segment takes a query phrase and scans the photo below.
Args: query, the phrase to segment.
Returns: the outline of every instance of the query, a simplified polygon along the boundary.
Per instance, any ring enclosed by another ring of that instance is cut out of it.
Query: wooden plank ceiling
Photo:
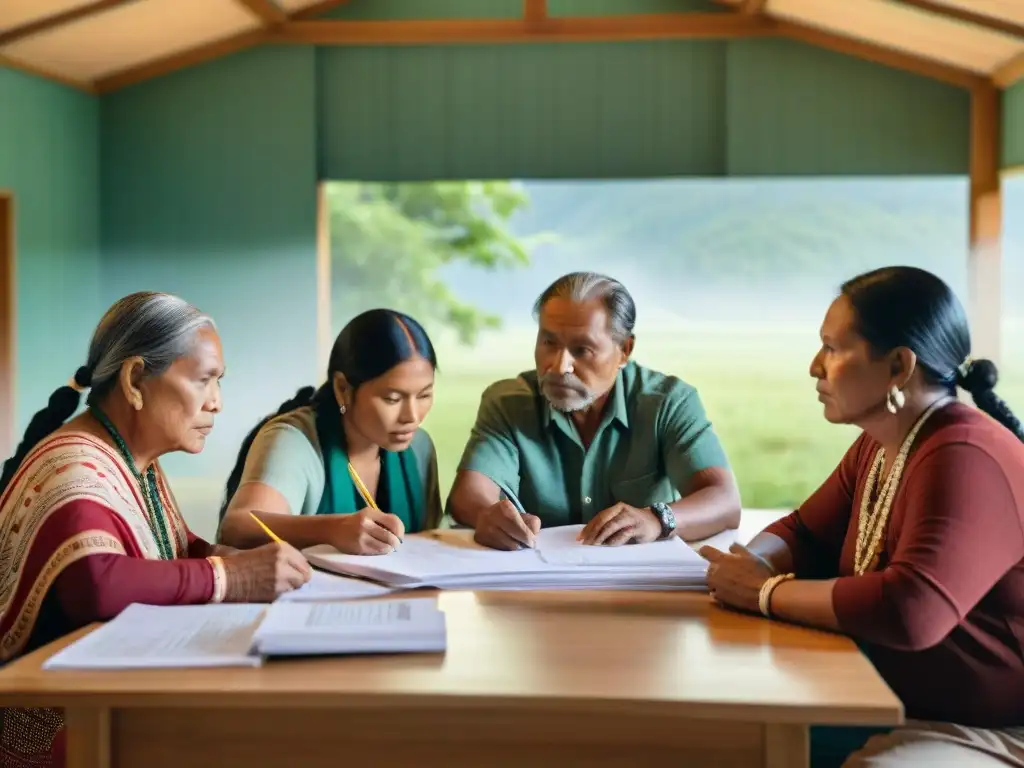
[[[790,37],[969,87],[992,82],[1003,88],[1024,76],[1024,0],[715,0],[715,12],[579,18],[549,18],[544,0],[523,0],[522,18],[383,21],[316,20],[317,16],[347,0],[1,0],[0,5],[0,62],[94,92],[106,92],[266,42],[331,45],[552,41],[557,42],[683,38],[727,38],[773,35]]]

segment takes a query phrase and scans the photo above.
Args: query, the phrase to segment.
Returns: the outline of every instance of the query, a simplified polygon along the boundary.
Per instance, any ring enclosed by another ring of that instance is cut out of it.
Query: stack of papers
[[[47,659],[43,669],[119,669],[260,666],[268,656],[435,652],[445,651],[447,637],[445,616],[432,598],[337,603],[325,603],[225,604],[169,606],[130,605],[116,618]]]
[[[436,598],[305,604],[296,603],[274,604],[255,633],[254,644],[260,653],[267,656],[385,653],[441,652],[446,649],[446,629],[445,614],[439,609]]]
[[[570,590],[672,590],[705,588],[707,562],[679,538],[654,543],[616,547],[583,545],[576,539],[583,526],[544,528],[537,537],[536,548],[509,552],[491,550],[468,541],[462,543],[440,540],[426,536],[409,536],[395,552],[379,556],[343,555],[327,545],[304,550],[310,564],[327,571],[375,580],[393,589],[428,587],[455,589],[519,590],[542,589]]]
[[[278,597],[276,602],[322,602],[355,600],[382,596],[394,592],[395,589],[370,581],[314,570],[310,580],[299,588],[282,594]]]

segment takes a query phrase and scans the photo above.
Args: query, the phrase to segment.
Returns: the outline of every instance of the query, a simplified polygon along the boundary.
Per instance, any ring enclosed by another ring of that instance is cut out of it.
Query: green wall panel
[[[351,20],[445,19],[480,18],[514,18],[521,17],[523,8],[522,0],[373,0],[369,2],[351,2],[329,11],[324,17]]]
[[[662,42],[654,43],[366,48],[322,48],[319,52],[321,176],[336,179],[411,179],[519,176],[539,178],[718,175],[725,169],[724,43],[715,42]]]
[[[665,14],[687,12],[731,12],[730,8],[721,4],[713,3],[708,0],[548,0],[548,14],[552,17],[579,16],[600,16],[650,14]]]
[[[15,203],[17,294],[17,366],[16,393],[19,435],[33,412],[45,406],[49,394],[68,379],[85,360],[90,333],[98,317],[99,234],[98,225],[98,100],[84,93],[0,66],[0,188],[13,192]]]
[[[750,40],[725,42],[355,48],[321,48],[318,53],[320,171],[323,178],[392,179],[515,176],[540,178],[561,177],[713,176],[893,174],[938,175],[966,173],[968,158],[969,97],[961,89],[792,41]]]
[[[523,13],[523,0],[374,0],[370,2],[352,2],[331,10],[323,17],[352,20],[441,19],[484,18],[521,18]],[[548,0],[547,10],[550,17],[579,16],[597,16],[676,13],[691,11],[712,12],[729,12],[730,8],[708,0]]]
[[[1003,104],[1004,120],[1002,135],[1002,167],[1024,166],[1024,81],[1020,81],[1005,91]]]
[[[968,172],[969,140],[969,95],[961,89],[793,41],[759,39],[730,42],[728,51],[727,80],[728,171],[729,175],[960,174]]]
[[[300,386],[318,380],[316,340],[316,212],[314,50],[300,47],[268,47],[250,51],[103,97],[102,104],[102,295],[106,303],[137,289],[175,291],[214,316],[220,325],[229,372],[224,382],[225,409],[201,462],[173,455],[168,464],[177,474],[227,469],[245,433],[260,415],[275,407]]]

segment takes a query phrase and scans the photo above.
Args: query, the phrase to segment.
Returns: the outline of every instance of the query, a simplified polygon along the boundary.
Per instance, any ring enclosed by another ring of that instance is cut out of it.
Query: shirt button
[[[590,496],[585,496],[582,501],[586,504],[590,504],[592,500]]]

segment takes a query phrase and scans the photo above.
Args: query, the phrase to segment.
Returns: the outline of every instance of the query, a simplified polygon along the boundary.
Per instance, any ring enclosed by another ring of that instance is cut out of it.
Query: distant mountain
[[[888,264],[916,265],[939,274],[966,300],[967,181],[956,178],[858,179],[579,181],[523,181],[532,203],[512,223],[517,234],[553,233],[557,241],[536,247],[530,267],[492,273],[457,263],[446,268],[445,279],[456,293],[515,324],[529,321],[529,301],[559,274],[579,268],[605,271],[626,283],[641,304],[670,307],[680,315],[706,319],[734,319],[738,312],[764,318],[803,320],[818,313],[842,280],[868,269]],[[1009,183],[1006,203],[1008,244],[1004,283],[1018,286],[1024,273],[1024,251],[1016,246],[1024,240],[1024,184]],[[1018,309],[1011,299],[1007,311],[1024,315],[1024,300]]]

